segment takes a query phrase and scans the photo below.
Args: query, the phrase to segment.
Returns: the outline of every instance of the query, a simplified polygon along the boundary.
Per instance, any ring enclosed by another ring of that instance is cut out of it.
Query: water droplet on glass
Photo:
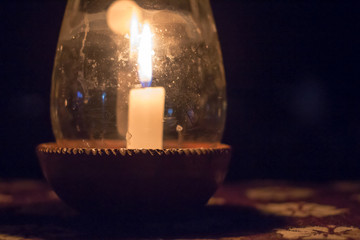
[[[176,131],[179,132],[183,131],[183,127],[181,125],[177,125],[176,127]]]
[[[88,142],[83,139],[82,141],[84,145],[86,145],[87,147],[91,147],[90,146],[89,142]]]

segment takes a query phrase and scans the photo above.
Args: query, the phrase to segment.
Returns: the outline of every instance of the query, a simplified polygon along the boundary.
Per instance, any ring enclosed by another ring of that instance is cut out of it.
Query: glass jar
[[[53,130],[58,144],[64,147],[85,147],[108,148],[119,147],[156,149],[167,148],[214,147],[220,143],[224,127],[226,111],[226,86],[220,46],[209,0],[116,0],[69,0],[67,5],[58,43],[52,79],[51,106],[51,115]]]

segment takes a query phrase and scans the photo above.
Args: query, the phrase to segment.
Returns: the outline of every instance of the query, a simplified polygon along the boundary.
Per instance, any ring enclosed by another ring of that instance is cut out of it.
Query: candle
[[[152,41],[150,28],[148,24],[144,24],[143,30],[140,37],[138,52],[138,74],[143,88],[130,89],[129,100],[128,121],[127,144],[127,148],[133,149],[137,148],[156,149],[163,149],[163,120],[165,96],[165,89],[161,87],[151,87],[152,73]]]
[[[127,144],[127,148],[142,148],[161,149],[163,146],[163,118],[165,94],[164,88],[160,87],[153,88],[149,87],[150,88],[136,89],[131,89],[129,97],[129,111]]]

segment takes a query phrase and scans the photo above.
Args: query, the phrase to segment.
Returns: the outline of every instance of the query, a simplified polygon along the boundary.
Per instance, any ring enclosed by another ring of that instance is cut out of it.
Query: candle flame
[[[139,38],[139,26],[138,19],[135,13],[134,12],[131,19],[130,28],[130,57],[134,57],[132,55],[136,52],[138,44]]]
[[[145,23],[141,34],[140,39],[138,53],[138,70],[139,78],[143,87],[148,87],[151,85],[152,75],[152,34],[149,25]]]

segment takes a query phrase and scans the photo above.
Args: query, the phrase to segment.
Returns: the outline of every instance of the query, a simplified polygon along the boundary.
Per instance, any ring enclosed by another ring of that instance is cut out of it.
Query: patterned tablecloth
[[[29,180],[17,180],[9,181],[1,180],[0,185],[0,240],[83,239],[201,239],[244,240],[253,239],[257,240],[286,239],[312,239],[351,240],[360,239],[360,182],[302,183],[293,183],[277,181],[252,181],[224,185],[209,202],[207,207],[182,216],[170,216],[159,218],[128,219],[121,216],[112,217],[80,215],[63,204],[44,182]]]

